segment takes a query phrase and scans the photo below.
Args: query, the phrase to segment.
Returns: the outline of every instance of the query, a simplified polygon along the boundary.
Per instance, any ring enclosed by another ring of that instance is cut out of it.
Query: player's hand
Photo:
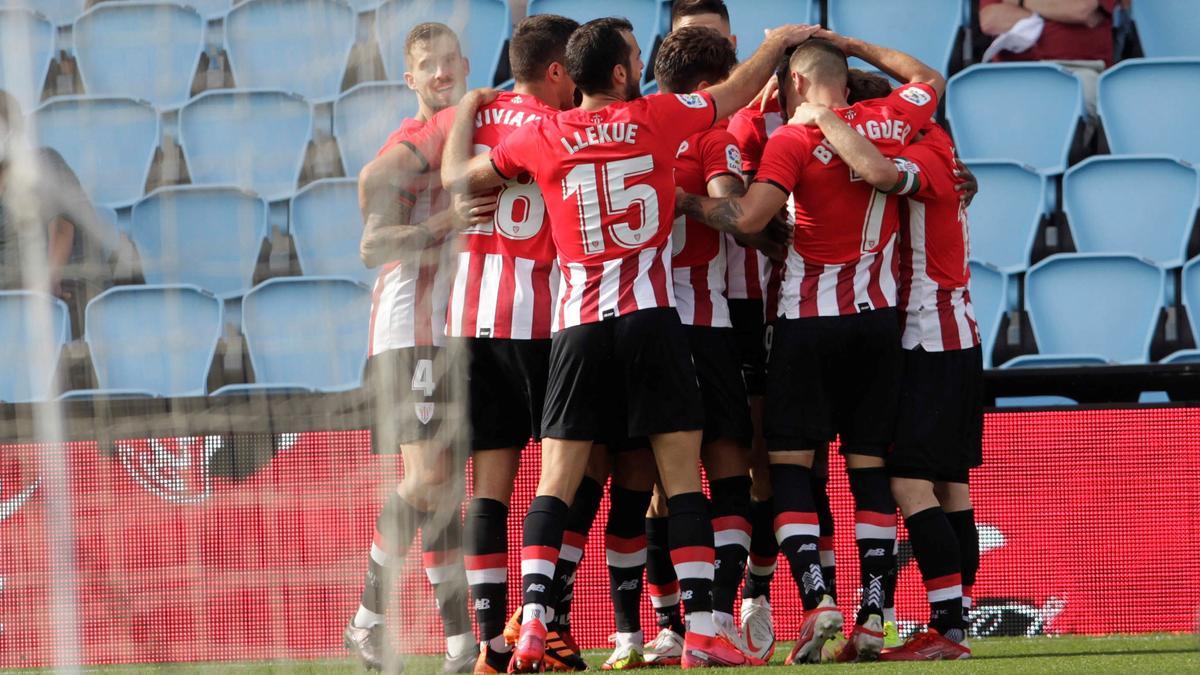
[[[847,55],[851,55],[853,51],[852,39],[827,29],[821,28],[811,37],[828,40],[840,49]]]
[[[779,89],[777,77],[771,77],[757,95],[751,101],[747,107],[751,109],[756,109],[764,113],[770,102],[776,98]]]
[[[485,87],[472,90],[467,93],[466,97],[475,108],[493,102],[498,96],[500,91],[492,88]]]
[[[809,39],[820,30],[820,25],[792,24],[787,24],[765,32],[765,41],[777,41],[781,43],[785,49],[798,45]]]
[[[460,222],[470,226],[490,223],[497,206],[497,194],[479,195],[472,195],[452,194],[452,207]]]
[[[828,107],[820,104],[806,101],[800,104],[796,109],[792,117],[789,121],[790,124],[814,127],[818,125],[821,116],[830,112]]]
[[[777,216],[767,223],[763,230],[754,234],[738,233],[734,235],[735,240],[743,247],[755,249],[762,252],[770,259],[779,262],[785,261],[792,241],[792,231],[783,217]]]
[[[979,189],[977,178],[964,163],[957,156],[955,159],[956,167],[954,173],[954,177],[958,182],[955,187],[960,196],[960,200],[964,206],[969,206]]]

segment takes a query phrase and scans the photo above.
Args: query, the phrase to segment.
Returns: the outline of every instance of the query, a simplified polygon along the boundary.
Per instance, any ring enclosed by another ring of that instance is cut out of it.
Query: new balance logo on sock
[[[526,590],[527,593],[532,592],[544,593],[546,590],[545,584],[530,584],[530,586]]]
[[[681,591],[680,598],[684,602],[692,600],[693,596],[693,591],[691,590]]]
[[[616,591],[629,591],[636,590],[639,586],[640,581],[635,579],[631,580],[627,580],[623,582],[617,587]]]
[[[867,551],[863,556],[867,558],[872,557],[883,557],[887,554],[884,548],[872,548]]]
[[[811,543],[807,544],[804,544],[798,547],[797,551],[813,551],[817,550],[818,546],[816,543]]]
[[[487,610],[491,608],[490,599],[486,598],[480,598],[475,601],[474,606],[474,610]]]
[[[810,593],[819,590],[826,590],[821,569],[819,565],[813,564],[809,568],[802,576],[802,581],[805,593]]]

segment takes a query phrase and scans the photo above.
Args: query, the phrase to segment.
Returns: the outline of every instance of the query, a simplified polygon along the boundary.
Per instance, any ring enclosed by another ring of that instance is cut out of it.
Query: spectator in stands
[[[103,240],[116,234],[111,225],[102,222],[73,172],[59,153],[48,147],[30,149],[22,146],[23,117],[18,102],[10,95],[0,90],[0,289],[36,288],[41,283],[30,263],[40,257],[45,261],[49,292],[67,301],[75,321],[88,300],[111,279],[111,269],[101,248]]]
[[[1118,0],[980,0],[980,23],[982,32],[995,38],[983,57],[985,61],[1054,61],[1073,71],[1081,80],[1088,109],[1094,116],[1097,80],[1101,72],[1114,62],[1113,13]]]

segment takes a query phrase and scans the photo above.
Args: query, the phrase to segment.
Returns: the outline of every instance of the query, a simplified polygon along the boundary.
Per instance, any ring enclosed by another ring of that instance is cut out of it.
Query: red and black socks
[[[855,502],[855,533],[860,562],[861,606],[856,622],[861,625],[870,614],[883,615],[886,579],[895,566],[896,505],[885,469],[880,468],[848,469],[849,483]]]
[[[750,513],[751,533],[749,562],[743,590],[743,597],[748,599],[764,597],[769,600],[770,586],[775,572],[779,549],[774,527],[775,513],[775,502],[772,498],[762,501],[752,501],[750,505]]]
[[[361,599],[361,605],[353,620],[354,625],[364,628],[383,622],[391,592],[391,570],[401,562],[417,531],[423,515],[397,494],[393,492],[384,503],[376,520]]]
[[[523,623],[536,619],[545,623],[551,618],[546,613],[552,602],[552,587],[563,539],[564,526],[568,510],[567,504],[559,498],[551,496],[537,496],[532,501],[524,521],[521,571],[523,594]]]
[[[427,577],[433,587],[446,638],[469,635],[473,643],[473,632],[467,604],[467,582],[465,574],[462,546],[462,524],[459,511],[456,507],[444,524],[440,522],[432,523],[428,517],[422,529],[423,539],[423,564]]]
[[[712,596],[715,557],[712,524],[708,501],[702,492],[681,493],[668,499],[669,523],[669,542],[672,561],[679,581],[680,597],[687,619],[687,630],[710,637],[716,635],[712,614]]]
[[[610,594],[613,605],[618,633],[637,633],[641,631],[639,609],[642,593],[641,582],[647,559],[647,541],[644,516],[651,500],[652,492],[631,490],[613,485],[610,490],[610,510],[605,532],[606,561],[610,579]]]
[[[652,606],[656,615],[658,628],[669,628],[681,636],[685,631],[680,606],[679,584],[670,555],[669,532],[669,517],[657,517],[645,519],[647,547],[646,580]]]
[[[811,469],[802,466],[789,464],[771,464],[771,479],[777,513],[774,522],[775,533],[781,553],[787,558],[795,582],[800,592],[803,607],[806,611],[814,609],[830,591],[823,577],[818,549],[819,539],[819,523],[812,492]]]
[[[715,571],[713,590],[713,611],[729,615],[731,622],[739,585],[743,578],[751,541],[750,504],[751,479],[747,476],[737,476],[710,481],[715,551]]]
[[[952,525],[940,507],[932,507],[906,517],[905,523],[926,590],[931,612],[929,625],[947,637],[961,642],[965,628],[962,609],[962,584],[958,542]]]
[[[828,483],[828,475],[826,471],[812,471],[812,477],[813,495],[817,513],[819,528],[819,537],[818,548],[823,576],[830,596],[836,600],[836,562],[834,548],[834,522],[827,489]]]
[[[566,516],[566,527],[558,560],[555,570],[551,597],[555,607],[552,623],[555,629],[565,632],[570,631],[570,613],[577,570],[582,558],[591,527],[598,512],[603,493],[603,484],[586,475],[582,480]]]
[[[964,620],[969,624],[970,617],[973,601],[973,588],[980,562],[979,534],[974,515],[973,509],[950,512],[945,514],[954,531],[958,542],[961,568],[962,586],[962,599],[964,615]]]
[[[465,553],[464,559],[467,579],[473,600],[480,641],[488,644],[493,651],[508,651],[508,645],[504,644],[503,632],[507,616],[507,561],[508,539],[507,528],[508,506],[499,501],[483,498],[473,498],[467,506]]]

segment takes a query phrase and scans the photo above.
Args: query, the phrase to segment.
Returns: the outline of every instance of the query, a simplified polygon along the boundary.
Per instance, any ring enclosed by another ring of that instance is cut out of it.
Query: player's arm
[[[453,226],[453,213],[442,212],[421,223],[411,223],[412,209],[418,196],[410,189],[417,178],[429,168],[426,160],[408,143],[399,143],[388,149],[366,165],[359,173],[359,203],[364,221],[364,229],[360,242],[360,257],[366,267],[372,268],[396,259],[405,252],[422,249],[434,241],[446,230]]]
[[[806,102],[798,107],[790,123],[818,127],[843,161],[861,178],[876,189],[886,193],[913,194],[919,189],[919,176],[914,173],[901,171],[894,162],[883,155],[872,142],[857,132],[832,110],[822,105]]]
[[[751,234],[761,232],[775,214],[786,205],[787,194],[775,185],[766,183],[753,183],[741,197],[712,198],[699,196],[677,191],[676,213],[704,223],[722,232]]]
[[[833,41],[848,56],[862,59],[897,81],[907,84],[925,84],[932,88],[940,100],[943,96],[946,84],[945,79],[940,72],[917,59],[903,52],[850,37],[843,36],[828,30],[817,31],[815,36]]]
[[[474,123],[479,107],[494,100],[499,93],[494,89],[476,89],[468,93],[460,102],[443,151],[441,175],[444,187],[454,193],[476,193],[500,186],[507,180],[492,164],[489,153],[474,154],[473,149]]]
[[[786,255],[786,247],[789,242],[790,232],[786,222],[777,215],[768,221],[768,225],[761,230],[752,234],[739,231],[731,233],[740,246],[759,250],[773,259],[783,259]],[[734,198],[744,196],[747,191],[747,185],[741,178],[732,174],[722,174],[709,180],[706,186],[708,196],[714,198]]]
[[[706,90],[712,97],[716,110],[716,119],[722,119],[745,107],[760,91],[773,74],[780,60],[787,49],[803,42],[819,30],[819,26],[811,26],[799,24],[790,24],[771,30],[750,59],[738,66],[727,80]]]

